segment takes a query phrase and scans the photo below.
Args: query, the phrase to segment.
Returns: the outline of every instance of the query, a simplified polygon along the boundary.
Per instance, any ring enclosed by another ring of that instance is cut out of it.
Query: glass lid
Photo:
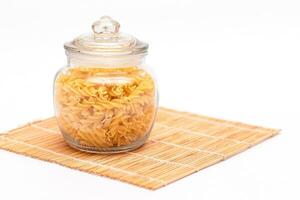
[[[120,25],[119,23],[108,16],[103,16],[97,21],[93,23],[92,27],[93,33],[89,34],[82,35],[74,39],[73,41],[65,43],[64,47],[67,51],[93,55],[106,56],[111,56],[132,55],[143,54],[147,53],[148,44],[140,41],[134,37],[130,35],[122,33],[119,33]]]

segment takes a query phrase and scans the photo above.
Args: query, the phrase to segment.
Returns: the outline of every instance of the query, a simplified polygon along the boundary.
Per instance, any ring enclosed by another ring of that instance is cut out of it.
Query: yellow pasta
[[[87,67],[78,66],[67,69],[59,74],[55,82],[55,102],[57,113],[57,121],[62,132],[69,143],[75,143],[75,146],[95,149],[126,147],[138,143],[142,144],[147,137],[152,127],[156,110],[156,98],[154,81],[148,73],[137,67],[111,68]]]

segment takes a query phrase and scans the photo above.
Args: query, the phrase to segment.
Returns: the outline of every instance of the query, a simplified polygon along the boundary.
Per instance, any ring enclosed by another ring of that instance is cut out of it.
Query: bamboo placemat
[[[247,149],[252,146],[269,138],[277,134],[280,130],[260,127],[231,121],[227,121],[194,114],[172,110],[164,108],[160,108],[158,112],[156,122],[149,139],[144,146],[134,151],[126,153],[110,155],[105,155],[93,154],[81,152],[70,147],[65,143],[59,131],[54,117],[41,121],[31,123],[27,125],[10,131],[6,134],[0,135],[0,148],[20,154],[55,163],[71,168],[102,176],[108,177],[126,182],[142,187],[154,190],[228,158]]]

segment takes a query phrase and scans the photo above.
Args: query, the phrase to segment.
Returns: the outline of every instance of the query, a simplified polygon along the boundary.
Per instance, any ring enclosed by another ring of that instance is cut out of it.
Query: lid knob
[[[119,32],[120,24],[116,21],[111,18],[112,17],[106,16],[104,16],[100,18],[100,20],[94,22],[92,26],[93,32],[96,34],[112,34],[117,33]]]

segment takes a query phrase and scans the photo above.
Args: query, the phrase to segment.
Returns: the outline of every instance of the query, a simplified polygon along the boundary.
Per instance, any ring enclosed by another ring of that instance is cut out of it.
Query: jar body
[[[58,73],[55,79],[54,86],[54,99],[55,111],[58,125],[67,143],[71,146],[84,151],[100,153],[112,153],[123,152],[135,149],[144,144],[150,133],[154,122],[157,109],[157,91],[154,79],[146,69],[144,64],[143,57],[127,58],[126,61],[113,59],[109,58],[92,61],[88,59],[85,61],[69,58],[69,64]]]

